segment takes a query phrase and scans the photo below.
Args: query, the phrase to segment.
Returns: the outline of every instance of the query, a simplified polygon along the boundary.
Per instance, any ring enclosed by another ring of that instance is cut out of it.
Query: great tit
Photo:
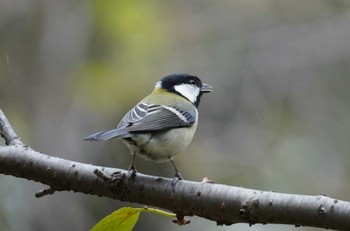
[[[94,133],[83,138],[83,140],[98,141],[104,141],[116,138],[122,138],[131,152],[132,160],[129,170],[136,172],[134,164],[136,154],[148,160],[159,162],[170,161],[175,169],[175,177],[182,178],[173,161],[174,157],[181,153],[190,143],[196,130],[198,122],[198,112],[197,108],[203,93],[207,93],[212,91],[212,86],[201,82],[199,78],[195,76],[187,74],[173,74],[164,77],[156,83],[153,92],[142,100],[124,116],[115,129]]]

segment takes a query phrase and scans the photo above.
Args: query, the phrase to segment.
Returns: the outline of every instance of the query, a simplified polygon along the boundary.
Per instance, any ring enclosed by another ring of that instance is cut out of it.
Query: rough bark
[[[253,224],[257,223],[268,224],[289,224],[297,226],[307,226],[341,230],[350,230],[350,203],[321,195],[313,196],[277,193],[243,188],[213,183],[209,181],[198,182],[183,180],[176,181],[168,178],[145,175],[137,173],[135,177],[125,170],[91,165],[72,161],[40,153],[23,144],[11,127],[2,111],[0,109],[0,132],[7,145],[0,147],[0,173],[39,182],[49,186],[49,188],[37,193],[38,198],[59,191],[71,191],[107,197],[123,201],[134,202],[165,209],[175,212],[180,220],[185,216],[200,216],[217,222],[218,225],[229,225],[242,222]]]

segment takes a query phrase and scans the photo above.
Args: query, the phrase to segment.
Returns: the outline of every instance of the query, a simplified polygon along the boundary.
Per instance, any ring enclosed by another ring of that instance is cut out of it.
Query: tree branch
[[[1,137],[3,137],[6,145],[23,145],[22,141],[21,140],[17,135],[10,124],[7,118],[1,109],[0,110],[0,133]]]
[[[196,182],[184,180],[178,181],[174,187],[172,179],[146,175],[138,173],[133,179],[127,170],[97,166],[71,161],[37,152],[22,143],[9,124],[4,114],[0,111],[0,127],[1,135],[9,146],[0,147],[0,172],[4,174],[27,179],[42,183],[49,186],[49,188],[37,193],[37,197],[51,194],[57,191],[71,191],[107,197],[124,201],[140,203],[165,209],[175,212],[180,219],[187,215],[191,216],[195,215],[216,221],[218,225],[228,225],[242,222],[251,224],[260,223],[290,224],[298,226],[307,226],[341,230],[349,230],[350,224],[350,203],[321,195],[313,196],[286,194],[248,189],[237,187],[205,182]]]

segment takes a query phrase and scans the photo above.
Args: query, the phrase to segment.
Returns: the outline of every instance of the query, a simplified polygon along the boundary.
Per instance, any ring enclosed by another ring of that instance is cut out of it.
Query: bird
[[[113,139],[122,139],[130,151],[132,156],[132,161],[128,170],[136,174],[135,161],[136,155],[148,160],[156,162],[165,162],[170,161],[175,171],[175,178],[183,179],[173,160],[176,156],[184,151],[191,142],[196,130],[198,122],[198,108],[202,95],[214,91],[211,85],[204,83],[196,76],[188,74],[171,74],[162,78],[156,83],[153,91],[128,112],[125,115],[119,123],[116,128],[91,134],[81,139],[91,141],[105,141]]]

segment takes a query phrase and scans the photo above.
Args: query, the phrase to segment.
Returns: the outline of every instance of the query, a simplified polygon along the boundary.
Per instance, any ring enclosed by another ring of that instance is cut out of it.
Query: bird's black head
[[[187,99],[192,102],[195,106],[199,106],[200,99],[203,93],[207,93],[212,91],[212,86],[209,85],[204,83],[197,77],[192,75],[186,74],[173,74],[163,77],[158,83],[157,81],[156,87],[159,87],[166,90],[177,94]]]

